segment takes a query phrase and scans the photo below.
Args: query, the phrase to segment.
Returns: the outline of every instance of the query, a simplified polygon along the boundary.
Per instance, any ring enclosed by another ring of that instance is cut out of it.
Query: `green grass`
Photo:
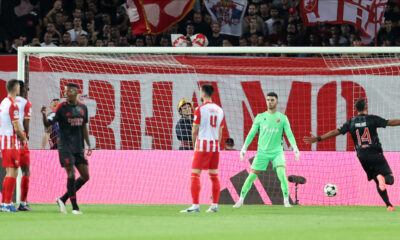
[[[0,213],[0,240],[27,239],[53,239],[57,240],[66,239],[149,239],[187,239],[191,240],[200,239],[242,239],[268,239],[272,240],[281,239],[305,239],[309,240],[314,239],[322,240],[331,239],[361,239],[365,240],[390,239],[400,239],[400,212],[387,212],[384,207],[343,207],[299,206],[288,209],[281,206],[245,206],[240,209],[234,209],[230,206],[219,206],[219,213],[204,213],[208,206],[202,206],[202,212],[195,214],[183,214],[178,212],[188,206],[178,205],[80,205],[84,215],[60,214],[56,205],[35,205],[31,205],[35,212]]]

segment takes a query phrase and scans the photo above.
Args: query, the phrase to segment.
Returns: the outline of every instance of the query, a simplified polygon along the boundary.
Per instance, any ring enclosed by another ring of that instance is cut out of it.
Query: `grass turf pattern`
[[[2,227],[0,238],[5,240],[22,239],[26,240],[33,239],[41,240],[54,239],[58,240],[65,239],[158,239],[188,239],[192,240],[201,239],[214,239],[218,240],[227,239],[252,239],[283,239],[287,240],[294,239],[318,240],[335,239],[372,239],[400,239],[400,212],[387,212],[385,207],[347,206],[296,206],[292,208],[285,208],[281,206],[274,206],[246,205],[239,209],[234,209],[229,205],[219,205],[219,213],[204,213],[208,206],[201,206],[201,213],[179,213],[179,211],[188,207],[190,205],[80,205],[84,215],[72,215],[70,206],[68,206],[68,215],[60,215],[57,204],[31,204],[35,212],[0,213],[0,223]]]

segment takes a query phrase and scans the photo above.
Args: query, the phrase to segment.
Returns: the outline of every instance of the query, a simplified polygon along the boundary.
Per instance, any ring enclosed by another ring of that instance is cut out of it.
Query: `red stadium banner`
[[[303,21],[306,26],[310,26],[315,25],[321,22],[324,22],[332,24],[349,24],[361,30],[363,36],[370,39],[374,38],[384,20],[384,14],[387,0],[301,0],[301,12]]]
[[[127,11],[131,22],[132,30],[134,35],[141,34],[156,34],[162,32],[166,30],[172,25],[178,22],[192,9],[194,4],[196,0],[166,0],[162,1],[154,0],[127,0]]]
[[[169,150],[178,149],[180,143],[175,135],[175,125],[181,117],[176,109],[178,102],[183,98],[192,98],[195,107],[200,101],[198,85],[209,83],[215,87],[215,102],[223,108],[226,114],[226,128],[224,128],[223,139],[230,137],[234,139],[239,149],[251,127],[254,116],[266,110],[266,94],[270,91],[277,91],[280,101],[279,110],[288,116],[299,148],[303,151],[315,150],[320,151],[352,151],[354,147],[350,136],[342,136],[318,143],[313,147],[302,142],[302,137],[312,132],[320,135],[339,126],[355,114],[354,103],[360,96],[367,99],[371,113],[387,118],[399,118],[400,102],[392,100],[398,98],[399,72],[393,65],[390,59],[359,59],[357,64],[378,64],[383,67],[387,61],[389,67],[369,68],[357,73],[345,68],[350,65],[347,61],[341,70],[331,71],[322,58],[291,58],[180,56],[139,56],[131,58],[132,64],[125,65],[126,61],[95,62],[91,59],[75,59],[60,57],[54,59],[47,57],[39,59],[30,57],[30,99],[33,104],[33,112],[31,133],[39,134],[30,141],[31,149],[39,149],[43,130],[40,112],[40,107],[49,103],[50,99],[62,97],[63,88],[69,81],[78,84],[83,94],[88,96],[83,102],[89,107],[89,131],[93,144],[101,149],[112,150],[116,149],[127,150],[152,149]],[[382,143],[386,151],[398,151],[400,147],[400,128],[394,128],[380,132]],[[0,85],[5,95],[5,81],[16,77],[16,66],[0,65]],[[15,60],[14,56],[4,57],[6,62]],[[163,63],[163,68],[155,67],[155,63]],[[248,148],[255,151],[256,142]],[[59,64],[55,69],[50,62]],[[284,147],[288,149],[285,142]]]

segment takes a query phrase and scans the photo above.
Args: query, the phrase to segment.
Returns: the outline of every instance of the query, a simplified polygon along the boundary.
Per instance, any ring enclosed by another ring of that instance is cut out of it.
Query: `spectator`
[[[88,33],[84,30],[83,30],[82,26],[82,22],[81,18],[74,18],[73,24],[74,28],[68,31],[70,33],[71,37],[71,41],[75,41],[77,40],[77,36],[82,35],[87,35]]]
[[[206,23],[203,21],[203,17],[201,13],[194,12],[196,13],[193,14],[193,18],[194,32],[197,33],[202,33],[206,36],[212,35],[211,34],[211,29],[210,25]]]
[[[29,45],[29,46],[34,47],[40,47],[41,46],[39,38],[33,38],[30,44]]]
[[[83,15],[81,9],[76,9],[78,8],[74,9],[73,13],[72,14],[73,19],[78,18],[82,19],[83,17]]]
[[[234,145],[234,140],[231,138],[227,138],[225,141],[225,150],[234,150],[236,149],[233,149]]]
[[[54,25],[56,29],[59,33],[61,33],[65,31],[64,22],[65,24],[64,16],[62,12],[57,12],[56,15]]]
[[[63,34],[63,38],[61,43],[60,46],[67,47],[71,46],[71,37],[69,32],[66,32]]]
[[[111,39],[111,26],[109,25],[104,25],[102,32],[102,39],[105,40],[110,41]]]
[[[97,39],[95,43],[96,48],[97,47],[101,47],[104,46],[104,42],[100,39]]]
[[[186,27],[186,37],[190,39],[190,37],[194,35],[195,34],[194,29],[194,25],[192,23],[188,23]]]
[[[209,36],[207,37],[209,42],[208,46],[222,46],[223,39],[221,35],[220,34],[220,24],[216,22],[213,22],[211,26],[212,32],[211,36]]]
[[[58,123],[56,123],[47,128],[45,128],[45,134],[42,139],[42,145],[41,150],[46,149],[47,142],[49,143],[50,147],[50,149],[57,149],[58,140],[59,136],[59,128]],[[49,114],[51,114],[60,102],[60,100],[56,98],[52,100],[49,106],[50,112]]]
[[[145,46],[145,42],[143,37],[141,36],[137,36],[135,43],[136,47],[141,47]]]
[[[269,3],[264,2],[260,4],[260,16],[263,20],[263,22],[267,21],[270,17],[270,10],[271,4]]]
[[[148,34],[146,35],[145,36],[145,42],[146,46],[150,46],[148,47],[154,46],[154,44],[153,40],[152,35]]]
[[[332,26],[330,30],[331,34],[332,37],[329,40],[330,45],[333,46],[344,46],[348,45],[348,40],[344,37],[340,35],[340,31],[338,27],[336,26]]]
[[[40,45],[43,47],[57,47],[57,45],[55,45],[52,41],[53,37],[52,39],[52,34],[48,32],[47,31],[44,35],[44,43],[43,41]]]
[[[290,1],[288,0],[281,0],[281,3],[279,7],[278,6],[280,14],[280,18],[284,19],[288,19],[289,17],[289,10],[291,6]]]
[[[357,47],[362,46],[362,42],[360,37],[356,36],[352,42],[352,44],[351,42],[352,46]]]
[[[395,38],[395,37],[399,36],[398,30],[393,27],[392,19],[385,19],[384,24],[380,30],[378,34],[378,44],[381,45],[386,41],[388,44],[388,41],[393,42],[394,42]]]
[[[239,40],[239,46],[245,47],[243,46],[248,46],[248,42],[246,38],[245,37],[241,37]]]
[[[126,36],[122,36],[121,35],[120,40],[119,46],[125,46],[123,47],[129,46],[129,44],[128,40]]]
[[[110,33],[111,41],[115,42],[116,45],[119,45],[120,41],[120,33],[117,27],[116,26],[112,26],[110,29]]]
[[[113,41],[108,41],[107,44],[108,47],[115,47],[116,45],[117,44]]]
[[[126,8],[120,7],[118,7],[117,10],[117,16],[116,23],[119,30],[122,35],[127,35],[128,31],[128,27],[130,26],[130,21],[125,9]]]
[[[73,23],[72,22],[68,20],[69,21],[65,21],[64,24],[64,28],[66,32],[67,32],[73,29]]]
[[[46,30],[48,34],[49,33],[50,33],[52,37],[52,41],[55,45],[59,45],[60,42],[62,37],[60,33],[55,27],[54,23],[49,23],[48,22]]]
[[[265,22],[267,26],[269,36],[270,35],[277,34],[277,33],[273,25],[278,21],[279,21],[282,27],[283,23],[283,20],[279,18],[279,11],[276,7],[272,7],[270,10],[270,19],[269,19]]]
[[[159,45],[163,47],[167,47],[172,45],[169,43],[169,39],[168,36],[164,35],[160,38],[160,43]]]
[[[256,24],[256,30],[264,35],[267,33],[267,29],[263,20],[258,14],[258,9],[256,5],[252,3],[250,3],[248,7],[248,14],[247,16],[243,18],[242,25],[242,35],[249,33],[250,29],[250,23],[253,22]]]
[[[17,38],[13,40],[12,43],[11,48],[7,51],[10,53],[15,54],[19,51],[17,51],[18,47],[23,46],[21,40],[18,38]]]
[[[185,99],[183,99],[179,101],[178,106],[178,111],[181,116],[181,117],[176,125],[175,130],[176,128],[176,133],[178,140],[182,142],[181,143],[179,147],[179,150],[193,150],[192,134],[193,116],[192,110],[192,106],[191,102]]]
[[[229,41],[231,40],[225,39],[224,39],[222,43],[222,46],[225,47],[231,47],[232,45],[233,44]]]
[[[61,12],[63,11],[62,6],[62,1],[60,0],[58,0],[54,2],[53,7],[47,14],[45,18],[44,19],[44,24],[51,23],[49,22],[54,23],[56,19],[56,13]]]
[[[77,38],[77,42],[79,47],[87,47],[88,45],[88,39],[87,35],[79,35]]]

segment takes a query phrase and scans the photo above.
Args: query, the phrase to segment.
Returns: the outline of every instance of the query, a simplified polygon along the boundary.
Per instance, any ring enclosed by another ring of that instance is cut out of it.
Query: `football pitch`
[[[279,239],[324,239],[372,239],[400,239],[400,212],[387,212],[385,207],[343,206],[298,206],[291,208],[286,208],[279,206],[246,205],[239,209],[234,209],[229,205],[219,206],[219,213],[204,213],[208,206],[202,206],[201,213],[184,214],[178,212],[190,205],[80,205],[84,215],[72,215],[69,207],[69,214],[65,215],[59,214],[57,205],[41,204],[32,204],[33,212],[21,212],[13,214],[0,212],[0,222],[2,227],[0,238],[9,240],[16,239],[38,239],[42,240],[49,239],[156,239],[187,239],[191,240],[200,239],[270,239],[274,240]]]

